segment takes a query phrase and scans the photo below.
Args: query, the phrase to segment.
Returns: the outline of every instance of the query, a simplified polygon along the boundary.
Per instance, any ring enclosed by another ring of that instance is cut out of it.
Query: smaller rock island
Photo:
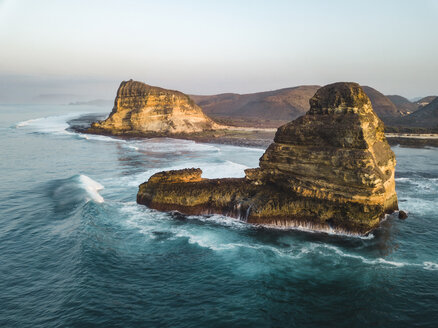
[[[137,202],[161,211],[177,210],[184,214],[221,214],[241,219],[250,223],[284,227],[301,227],[311,229],[363,235],[377,227],[386,214],[398,209],[394,176],[396,159],[384,136],[384,125],[374,112],[370,100],[359,85],[355,83],[339,82],[320,88],[310,100],[310,110],[303,116],[280,127],[277,131],[274,141],[260,159],[260,167],[253,169],[247,169],[245,178],[203,179],[201,170],[195,168],[157,173],[139,187]]]
[[[222,126],[214,122],[204,114],[201,108],[187,95],[178,91],[169,90],[153,86],[137,81],[129,80],[121,83],[116,96],[113,109],[108,118],[103,121],[93,123],[90,128],[85,132],[89,133],[113,135],[118,136],[140,136],[149,137],[179,135],[203,132],[222,128]]]

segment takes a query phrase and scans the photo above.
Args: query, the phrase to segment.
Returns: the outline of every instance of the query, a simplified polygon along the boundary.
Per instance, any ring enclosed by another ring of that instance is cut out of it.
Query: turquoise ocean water
[[[154,173],[166,169],[190,167],[202,167],[205,177],[241,177],[245,168],[258,166],[258,159],[265,150],[170,139],[122,140],[101,136],[83,135],[68,131],[68,121],[86,113],[108,111],[97,107],[1,105],[0,113],[0,327],[438,327],[438,148],[414,149],[394,147],[397,158],[396,183],[401,208],[410,214],[405,222],[391,216],[370,236],[362,238],[294,230],[266,229],[221,216],[198,217],[156,212],[135,203],[138,185]]]

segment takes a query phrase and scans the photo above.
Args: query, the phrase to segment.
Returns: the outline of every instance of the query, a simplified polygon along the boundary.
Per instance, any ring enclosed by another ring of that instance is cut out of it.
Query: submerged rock
[[[384,215],[398,209],[394,175],[396,159],[384,136],[384,125],[374,112],[369,99],[357,83],[335,83],[319,89],[310,101],[311,108],[305,115],[278,128],[274,141],[260,159],[260,168],[245,170],[246,177],[238,179],[202,179],[200,170],[169,171],[157,173],[139,187],[137,202],[162,211],[177,210],[186,214],[206,214],[217,213],[243,219],[250,223],[289,227],[302,227],[319,230],[331,230],[348,233],[364,234],[377,227]]]
[[[400,210],[398,216],[399,219],[404,220],[408,217],[408,214],[404,211]]]
[[[93,123],[87,132],[92,133],[98,133],[117,135],[135,135],[154,136],[178,134],[187,134],[222,128],[206,116],[200,107],[196,105],[190,97],[178,91],[168,90],[162,88],[151,86],[141,82],[130,80],[122,82],[117,92],[112,112],[106,120]]]

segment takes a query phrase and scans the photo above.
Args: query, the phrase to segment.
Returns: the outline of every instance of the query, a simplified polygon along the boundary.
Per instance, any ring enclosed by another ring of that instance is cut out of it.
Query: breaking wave
[[[33,132],[45,133],[56,134],[65,134],[63,135],[74,134],[66,130],[70,127],[69,126],[68,121],[72,119],[80,117],[84,113],[70,113],[65,115],[55,116],[51,116],[23,121],[16,124],[15,128],[25,128],[30,130]]]
[[[99,183],[87,176],[81,174],[79,175],[75,175],[69,178],[52,181],[49,186],[50,194],[57,208],[71,208],[71,207],[81,203],[85,203],[89,201],[93,201],[97,203],[104,203],[104,198],[98,192],[105,188]]]

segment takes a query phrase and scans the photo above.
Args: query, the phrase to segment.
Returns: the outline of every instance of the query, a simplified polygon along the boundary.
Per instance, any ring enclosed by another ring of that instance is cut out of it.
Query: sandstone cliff
[[[137,202],[159,210],[176,210],[188,214],[202,214],[217,213],[239,218],[251,223],[281,226],[302,226],[314,229],[364,234],[378,226],[385,213],[398,209],[394,183],[395,157],[385,138],[383,122],[374,113],[370,100],[357,83],[335,83],[319,89],[310,101],[310,109],[307,114],[279,128],[274,141],[261,158],[259,168],[246,170],[246,177],[239,179],[203,179],[201,169],[192,169],[157,173],[139,187]]]
[[[148,85],[144,83],[131,80],[122,82],[117,92],[112,112],[106,120],[99,122],[93,123],[88,132],[93,133],[101,133],[117,135],[154,135],[187,134],[222,128],[206,116],[200,107],[196,105],[190,97],[178,91],[168,90]]]

